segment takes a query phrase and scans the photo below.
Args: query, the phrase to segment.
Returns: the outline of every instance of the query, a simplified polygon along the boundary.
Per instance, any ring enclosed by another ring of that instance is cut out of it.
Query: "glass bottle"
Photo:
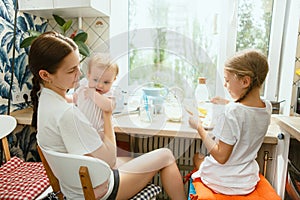
[[[209,91],[206,84],[206,78],[204,77],[199,77],[198,80],[198,84],[195,90],[195,94],[196,104],[198,111],[200,117],[206,117],[208,110],[208,104],[210,101],[209,95]]]

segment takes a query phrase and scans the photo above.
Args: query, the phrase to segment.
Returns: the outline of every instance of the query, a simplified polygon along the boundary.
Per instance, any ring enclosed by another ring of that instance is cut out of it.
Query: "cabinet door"
[[[19,9],[20,11],[27,10],[38,10],[53,9],[53,0],[18,0]]]
[[[53,17],[51,16],[54,14],[64,17],[93,17],[110,16],[110,1],[108,0],[64,0],[65,1],[59,0],[19,0],[19,10],[22,12],[30,13],[30,14],[49,19]]]

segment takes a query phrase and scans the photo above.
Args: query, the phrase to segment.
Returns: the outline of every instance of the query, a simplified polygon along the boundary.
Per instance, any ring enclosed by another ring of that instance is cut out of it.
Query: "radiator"
[[[138,134],[135,138],[133,134],[131,137],[131,142],[132,152],[134,152],[133,156],[137,156],[141,153],[145,153],[155,149],[164,147],[170,149],[173,153],[175,157],[182,176],[183,177],[187,175],[193,168],[193,157],[196,152],[206,153],[204,147],[201,151],[201,144],[202,144],[200,139],[173,138],[173,137],[149,136],[150,135],[145,136]],[[159,175],[159,174],[154,177],[152,182],[157,185],[161,186],[163,189]],[[169,199],[167,195],[163,190],[157,197],[157,199]],[[187,195],[188,193],[188,183],[186,183],[185,188]]]

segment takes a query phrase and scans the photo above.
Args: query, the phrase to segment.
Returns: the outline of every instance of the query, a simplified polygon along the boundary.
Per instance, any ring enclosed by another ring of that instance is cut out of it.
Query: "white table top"
[[[144,122],[140,120],[138,114],[133,114],[131,115],[125,115],[114,118],[115,131],[121,133],[134,134],[149,135],[164,136],[171,137],[192,138],[190,139],[196,138],[200,138],[196,130],[191,128],[188,123],[188,117],[183,117],[183,120],[180,122],[175,122],[167,121],[165,116],[163,115],[158,116],[154,119],[152,123],[148,122]],[[270,125],[267,133],[264,140],[264,143],[273,144],[277,144],[277,135],[281,132],[278,126],[275,122],[272,116],[272,121]]]
[[[197,132],[188,125],[188,118],[186,115],[181,122],[173,122],[167,121],[164,115],[160,114],[154,119],[152,123],[142,122],[137,114],[132,114],[130,115],[126,115],[115,117],[114,116],[115,132],[120,133],[132,134],[151,135],[164,136],[171,137],[194,138],[200,138]],[[277,120],[273,120],[274,117],[272,115],[272,121],[264,140],[264,143],[273,144],[277,144],[277,136],[280,132],[279,126],[276,124]],[[31,125],[32,108],[27,108],[29,109],[20,110],[12,113],[11,115],[16,117],[18,124]]]

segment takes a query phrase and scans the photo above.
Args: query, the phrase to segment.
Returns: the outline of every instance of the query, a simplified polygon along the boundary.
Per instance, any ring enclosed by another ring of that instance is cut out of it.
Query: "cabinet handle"
[[[284,134],[283,133],[279,133],[277,136],[277,137],[279,140],[283,140],[284,138]]]

